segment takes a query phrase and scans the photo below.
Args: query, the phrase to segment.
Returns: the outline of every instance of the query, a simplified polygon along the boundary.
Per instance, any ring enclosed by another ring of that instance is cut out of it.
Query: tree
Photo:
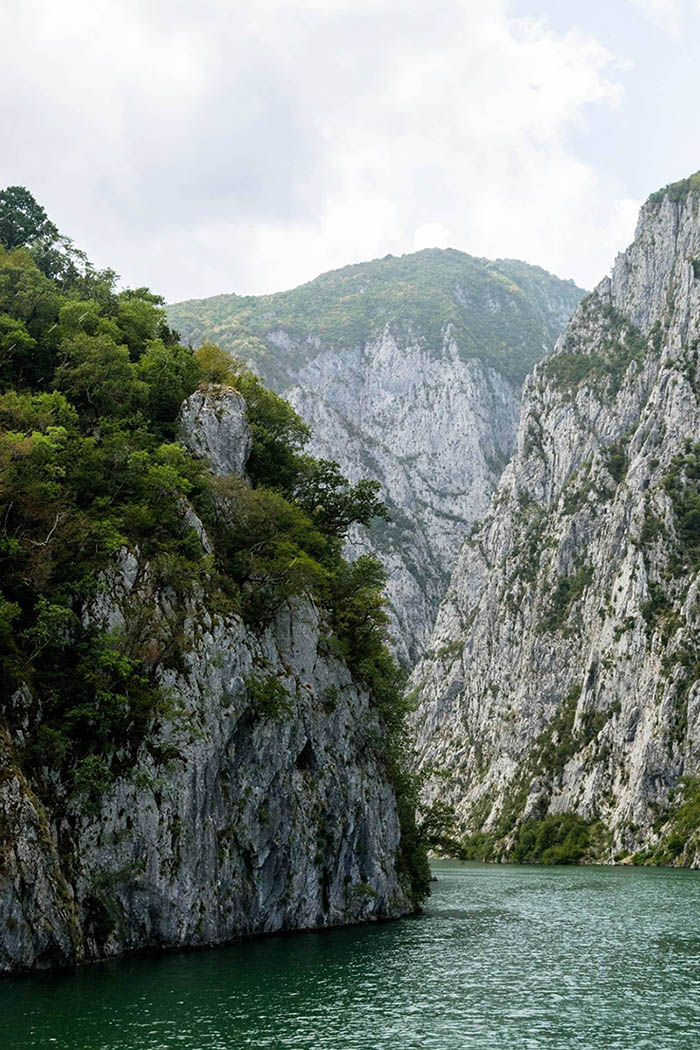
[[[240,364],[229,354],[215,344],[209,343],[204,343],[194,352],[206,382],[225,385],[234,385],[238,374],[237,366]]]
[[[32,357],[37,345],[36,340],[31,336],[22,322],[4,313],[0,315],[0,381],[13,383],[19,387],[23,385],[31,371]]]
[[[161,425],[175,422],[182,402],[197,388],[201,375],[197,362],[189,349],[178,346],[167,347],[159,338],[147,343],[147,348],[136,363],[134,371],[138,378],[148,385],[148,409],[151,420],[157,425]]]
[[[26,188],[19,186],[10,186],[0,192],[0,242],[8,249],[31,245],[41,240],[52,241],[58,238],[58,229],[48,218],[44,208],[39,205],[33,196]]]
[[[354,487],[343,475],[337,462],[306,457],[304,463],[305,469],[296,487],[294,495],[297,501],[313,518],[323,530],[344,537],[353,521],[367,526],[374,517],[389,520],[387,509],[379,497],[380,483],[362,478]]]
[[[55,370],[54,379],[56,387],[66,395],[84,417],[95,420],[102,415],[123,417],[145,404],[148,394],[148,386],[138,380],[130,363],[128,347],[116,344],[108,334],[89,335],[80,333],[62,342],[61,350],[63,357],[62,364]]]

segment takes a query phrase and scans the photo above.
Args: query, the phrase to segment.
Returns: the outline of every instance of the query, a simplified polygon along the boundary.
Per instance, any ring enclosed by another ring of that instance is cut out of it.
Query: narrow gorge
[[[697,645],[700,556],[700,179],[696,176],[652,195],[642,210],[634,242],[590,295],[534,267],[435,250],[348,267],[287,293],[259,298],[224,296],[167,308],[145,288],[116,292],[112,271],[80,270],[64,240],[50,257],[30,245],[0,250],[2,592],[0,632],[3,659],[0,806],[0,970],[13,972],[70,965],[144,949],[214,945],[252,934],[348,925],[408,915],[428,894],[428,848],[467,858],[554,863],[595,861],[700,866],[700,650]],[[386,644],[412,674],[408,690]]]
[[[378,554],[388,573],[387,592],[396,655],[408,669],[422,655],[464,536],[487,509],[489,498],[514,447],[522,382],[536,361],[550,350],[583,293],[570,281],[562,281],[539,268],[508,259],[492,262],[452,250],[434,250],[353,265],[324,275],[294,290],[256,298],[227,295],[168,306],[169,321],[193,346],[210,340],[248,361],[269,386],[286,397],[312,429],[311,451],[321,458],[335,460],[352,481],[365,476],[380,481],[392,521],[374,523],[368,532],[351,532],[350,556],[369,551]]]

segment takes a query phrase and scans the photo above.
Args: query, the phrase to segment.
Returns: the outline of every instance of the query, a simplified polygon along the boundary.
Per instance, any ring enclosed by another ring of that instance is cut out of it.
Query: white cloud
[[[104,0],[29,0],[3,7],[0,32],[18,45],[6,51],[0,109],[6,128],[0,181],[28,183],[56,220],[103,265],[113,264],[131,284],[149,283],[172,299],[226,291],[256,292],[291,286],[325,269],[366,258],[447,243],[477,255],[522,257],[590,285],[605,271],[618,208],[615,185],[603,179],[572,145],[572,133],[584,132],[589,114],[619,106],[621,66],[600,42],[578,30],[557,34],[537,20],[510,18],[508,0],[413,0],[237,0],[202,0],[196,7],[179,0],[114,5]]]
[[[659,26],[672,37],[676,39],[680,37],[681,33],[682,0],[629,0],[634,6],[640,9]]]

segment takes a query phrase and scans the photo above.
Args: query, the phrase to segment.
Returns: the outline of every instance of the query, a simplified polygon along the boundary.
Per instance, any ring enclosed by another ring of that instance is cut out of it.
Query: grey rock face
[[[3,775],[0,791],[0,971],[40,969],[112,956],[129,950],[214,944],[252,934],[333,926],[399,916],[414,909],[409,886],[396,868],[400,831],[395,797],[382,761],[379,717],[368,693],[354,681],[346,665],[332,654],[322,616],[309,600],[287,602],[265,630],[253,632],[235,614],[212,615],[203,590],[187,602],[177,660],[161,660],[157,673],[169,708],[154,725],[125,772],[112,783],[92,809],[65,797],[51,814],[34,795],[19,768],[9,736],[0,738]],[[182,616],[171,595],[158,589],[138,552],[123,551],[84,618],[106,631],[129,631],[147,609],[154,646],[172,633],[172,615]],[[227,455],[222,433],[248,434],[239,420],[228,432],[226,420],[238,412],[238,399],[224,390],[202,402],[192,397],[183,415],[206,440],[219,470],[244,463]],[[224,410],[216,424],[203,418],[223,402]],[[205,537],[204,528],[190,507],[188,521]],[[18,709],[32,698],[23,690],[14,698]]]
[[[450,779],[429,789],[455,804],[464,831],[483,829],[506,836],[515,819],[569,811],[602,823],[613,832],[604,855],[655,847],[673,788],[685,777],[700,773],[700,706],[697,575],[700,534],[692,514],[697,494],[700,427],[700,218],[697,192],[679,199],[653,200],[643,208],[634,244],[617,260],[613,271],[579,307],[566,334],[526,384],[516,451],[479,530],[465,544],[440,611],[428,654],[414,673],[419,764],[449,771]],[[697,862],[692,849],[679,860]]]
[[[80,936],[72,890],[62,872],[55,838],[49,834],[47,815],[13,760],[12,740],[4,730],[1,738],[3,778],[0,784],[0,942],[0,971],[41,968],[75,958],[75,945]]]
[[[312,429],[311,454],[336,459],[353,482],[365,476],[378,479],[394,521],[351,535],[350,555],[373,551],[381,558],[388,572],[387,593],[397,654],[404,664],[412,665],[424,649],[448,577],[469,526],[481,516],[514,443],[519,409],[519,392],[516,385],[477,359],[463,360],[453,342],[447,339],[439,354],[397,336],[389,326],[380,340],[340,353],[325,352],[303,366],[285,395]]]
[[[231,387],[221,386],[212,386],[194,393],[183,403],[180,415],[180,425],[183,442],[191,452],[208,460],[214,473],[221,476],[236,474],[242,476],[252,443],[252,433],[246,417],[245,402],[241,395]]]
[[[379,480],[393,520],[351,536],[349,555],[370,551],[379,557],[388,573],[387,593],[395,654],[406,667],[413,666],[424,650],[463,539],[484,512],[504,466],[513,452],[523,378],[534,362],[550,350],[583,293],[572,284],[523,263],[477,259],[452,250],[431,250],[344,268],[289,292],[260,297],[223,296],[169,307],[171,322],[193,342],[211,340],[247,359],[269,387],[286,397],[312,429],[311,454],[336,461],[351,480],[367,477]]]

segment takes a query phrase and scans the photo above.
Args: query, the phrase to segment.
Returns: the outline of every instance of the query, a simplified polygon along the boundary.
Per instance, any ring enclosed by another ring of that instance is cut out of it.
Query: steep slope
[[[116,291],[113,271],[97,272],[51,226],[46,237],[0,255],[0,971],[33,970],[109,957],[127,950],[205,945],[255,933],[337,925],[401,915],[415,909],[429,887],[424,837],[415,824],[416,785],[405,769],[405,707],[400,674],[387,649],[380,569],[373,558],[349,564],[341,555],[347,528],[382,513],[374,482],[353,485],[300,451],[306,429],[291,407],[215,347],[198,354],[180,345],[148,289]],[[27,216],[46,216],[26,191],[0,194],[2,236],[27,230]]]
[[[99,595],[83,609],[84,624],[109,636],[135,637],[148,621],[148,644],[158,650],[177,632],[178,656],[155,661],[154,676],[169,705],[115,775],[70,796],[55,779],[56,799],[40,799],[22,769],[23,733],[2,728],[3,776],[0,785],[0,971],[65,965],[144,948],[207,945],[255,933],[339,925],[405,914],[415,906],[409,877],[399,869],[401,833],[394,790],[373,741],[385,738],[382,717],[371,695],[331,650],[327,617],[309,598],[299,597],[284,601],[265,630],[253,629],[234,613],[212,613],[207,577],[190,594],[183,611],[171,586],[159,583],[157,566],[125,548],[100,581]],[[224,388],[209,394],[194,393],[182,409],[186,442],[220,466],[236,454],[242,466],[251,443],[244,402],[234,390]],[[10,698],[9,725],[23,723],[31,737],[36,699],[25,685]],[[208,552],[214,545],[191,507],[186,520]]]
[[[430,793],[454,803],[472,852],[551,860],[636,854],[638,859],[697,864],[700,859],[700,670],[698,580],[700,545],[700,175],[653,195],[642,209],[634,243],[616,262],[612,273],[582,302],[551,357],[539,364],[526,384],[516,451],[481,527],[466,541],[440,612],[428,655],[415,673],[420,764],[449,772],[447,781],[433,781]]]
[[[411,666],[422,652],[462,540],[472,523],[482,515],[515,442],[521,382],[537,360],[551,347],[583,293],[569,281],[561,281],[538,268],[506,259],[493,263],[452,250],[431,250],[342,268],[291,291],[260,297],[222,296],[168,306],[169,321],[193,344],[211,340],[247,359],[268,384],[284,395],[313,429],[313,455],[338,461],[352,481],[364,476],[379,479],[394,521],[374,526],[368,538],[352,535],[355,554],[366,549],[378,553],[389,573],[388,592],[397,655]]]

